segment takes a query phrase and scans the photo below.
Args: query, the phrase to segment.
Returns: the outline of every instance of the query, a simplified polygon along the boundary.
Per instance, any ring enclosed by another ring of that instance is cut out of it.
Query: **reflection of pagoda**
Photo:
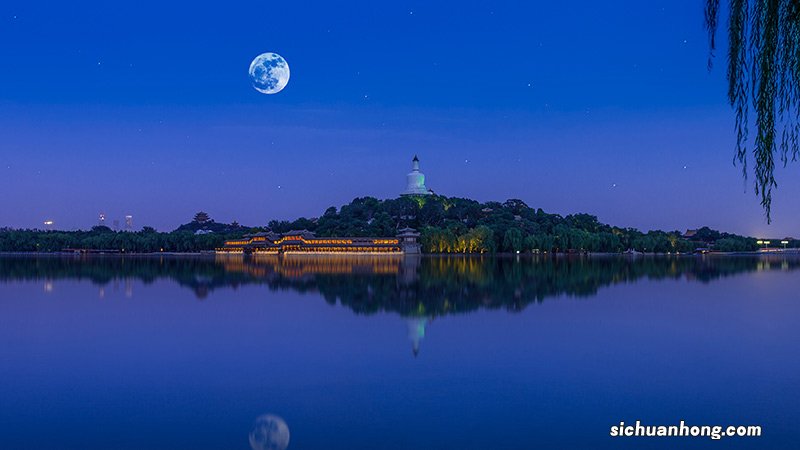
[[[425,335],[425,328],[429,320],[429,319],[426,317],[407,319],[408,333],[408,337],[412,343],[412,351],[414,356],[417,357],[420,348],[420,344]]]

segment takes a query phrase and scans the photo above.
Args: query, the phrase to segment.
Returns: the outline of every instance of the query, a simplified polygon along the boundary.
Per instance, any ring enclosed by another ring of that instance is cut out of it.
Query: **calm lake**
[[[280,435],[270,448],[254,429],[258,418],[270,413],[289,429],[289,449],[517,449],[544,448],[797,448],[800,437],[800,258],[772,256],[494,258],[464,257],[235,257],[58,257],[1,256],[0,261],[0,449],[225,449],[280,448]],[[649,425],[762,425],[762,437],[723,437],[721,442],[705,437],[609,437],[609,427],[638,420]]]

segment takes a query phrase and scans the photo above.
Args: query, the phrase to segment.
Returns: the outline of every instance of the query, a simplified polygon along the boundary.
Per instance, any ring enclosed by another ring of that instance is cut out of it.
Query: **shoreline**
[[[571,253],[511,253],[507,252],[485,253],[418,253],[414,254],[394,253],[336,253],[314,252],[307,255],[322,256],[352,256],[356,257],[369,256],[413,256],[448,257],[464,256],[475,257],[521,257],[525,258],[538,257],[606,257],[617,256],[629,258],[707,256],[713,257],[722,256],[800,256],[800,249],[778,249],[767,251],[721,252],[693,253],[623,253],[601,252]],[[103,252],[91,253],[69,252],[12,252],[0,251],[0,256],[71,256],[76,257],[93,256],[110,257],[140,256],[201,257],[217,256],[234,257],[245,257],[240,253],[220,253],[213,251],[189,252],[124,252]],[[280,256],[303,256],[307,253],[299,252],[290,252]],[[260,255],[246,255],[250,257],[257,257]]]

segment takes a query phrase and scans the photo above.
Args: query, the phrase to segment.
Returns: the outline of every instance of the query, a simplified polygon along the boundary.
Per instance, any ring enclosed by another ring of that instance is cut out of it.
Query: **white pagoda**
[[[420,172],[419,165],[419,158],[415,155],[412,161],[412,171],[407,174],[407,186],[405,191],[400,195],[430,195],[432,192],[426,187],[424,174]]]

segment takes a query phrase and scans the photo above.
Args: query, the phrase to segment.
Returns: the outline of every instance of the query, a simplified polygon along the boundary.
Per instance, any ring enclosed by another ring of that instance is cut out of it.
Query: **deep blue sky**
[[[196,210],[207,210],[216,220],[256,225],[275,219],[320,215],[326,207],[346,203],[356,196],[395,197],[403,188],[412,155],[419,154],[430,187],[442,194],[487,200],[524,199],[529,205],[557,213],[588,212],[611,224],[649,229],[683,229],[705,225],[750,235],[800,236],[799,165],[779,170],[773,224],[768,227],[750,183],[745,184],[733,163],[733,116],[725,100],[724,55],[710,74],[706,68],[707,48],[700,0],[685,1],[549,2],[342,2],[230,3],[165,5],[160,2],[4,2],[0,13],[0,226],[34,227],[51,218],[59,228],[90,227],[102,210],[111,221],[132,213],[137,228],[147,224],[166,231],[189,220]],[[291,68],[291,80],[283,92],[268,97],[250,87],[246,71],[252,58],[266,50],[284,55]]]

